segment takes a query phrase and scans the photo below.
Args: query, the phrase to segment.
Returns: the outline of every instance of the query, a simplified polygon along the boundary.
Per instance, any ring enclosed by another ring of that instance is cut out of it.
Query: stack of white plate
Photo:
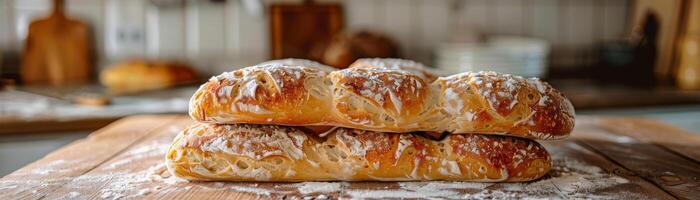
[[[469,71],[493,71],[512,74],[527,77],[542,77],[546,74],[547,57],[549,50],[549,44],[545,41],[540,39],[521,37],[505,36],[491,37],[488,42],[482,43],[449,43],[441,45],[436,52],[437,56],[436,63],[439,69],[448,73],[457,73]]]

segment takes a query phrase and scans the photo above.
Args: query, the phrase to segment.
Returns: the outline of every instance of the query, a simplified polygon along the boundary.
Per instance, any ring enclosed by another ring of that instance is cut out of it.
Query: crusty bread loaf
[[[560,92],[540,80],[490,72],[469,72],[438,78],[416,62],[394,59],[360,59],[348,69],[333,71],[314,66],[285,65],[279,64],[259,65],[224,73],[211,79],[197,90],[190,102],[190,115],[197,121],[209,123],[234,123],[271,124],[295,126],[336,126],[383,132],[408,132],[421,131],[463,133],[499,134],[536,139],[558,139],[568,136],[574,125],[574,107]]]
[[[197,72],[190,67],[186,65],[174,62],[135,60],[131,60],[116,64],[107,69],[103,70],[100,74],[100,82],[109,88],[112,92],[121,93],[125,93],[142,91],[165,88],[181,84],[191,83],[197,80]]]
[[[526,181],[536,179],[547,173],[551,167],[550,156],[542,146],[531,140],[505,136],[464,134],[458,135],[450,135],[438,142],[408,133],[392,134],[373,132],[354,129],[338,128],[329,131],[321,136],[304,132],[300,128],[269,125],[221,125],[197,124],[182,131],[174,140],[166,155],[166,164],[172,175],[189,180],[222,181],[265,181],[284,182],[334,180],[353,181],[371,180],[380,181],[449,180],[495,182],[507,182]]]

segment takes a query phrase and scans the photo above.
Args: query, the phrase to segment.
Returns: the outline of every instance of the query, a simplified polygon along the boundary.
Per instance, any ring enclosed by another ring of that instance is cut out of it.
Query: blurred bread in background
[[[357,32],[342,32],[334,36],[323,52],[315,57],[319,57],[319,60],[325,64],[340,68],[347,68],[352,63],[359,58],[381,58],[398,57],[398,46],[392,39],[380,33],[365,31],[361,31]]]
[[[178,85],[192,83],[198,79],[198,74],[191,66],[177,62],[165,61],[130,60],[118,63],[104,70],[100,74],[100,83],[109,88],[111,92],[120,93],[129,93],[143,91],[166,88]]]

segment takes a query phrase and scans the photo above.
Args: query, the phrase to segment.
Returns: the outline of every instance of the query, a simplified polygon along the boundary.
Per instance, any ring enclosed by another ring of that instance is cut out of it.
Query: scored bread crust
[[[531,140],[505,136],[461,134],[448,136],[439,142],[408,133],[391,134],[344,128],[332,129],[322,136],[305,132],[300,128],[271,125],[222,125],[196,124],[182,131],[174,140],[165,157],[168,170],[175,176],[190,180],[217,181],[259,181],[282,182],[315,181],[398,181],[443,180],[493,182],[514,182],[534,180],[546,174],[552,168],[549,153],[539,144]]]
[[[224,73],[211,79],[197,90],[190,101],[189,116],[200,122],[224,124],[238,124],[242,123],[287,125],[292,126],[336,126],[383,132],[406,132],[423,131],[434,132],[498,134],[536,139],[559,139],[568,136],[574,125],[574,110],[572,104],[560,92],[541,80],[491,72],[467,72],[445,77],[436,77],[419,63],[397,59],[360,59],[346,69],[333,71],[328,68],[310,65],[270,63]]]

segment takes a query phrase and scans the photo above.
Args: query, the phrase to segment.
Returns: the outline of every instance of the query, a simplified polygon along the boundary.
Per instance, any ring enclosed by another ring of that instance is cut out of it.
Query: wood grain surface
[[[578,199],[699,199],[700,189],[698,182],[700,175],[700,165],[697,159],[700,136],[650,119],[613,117],[579,117],[572,137],[558,141],[546,141],[542,143],[552,155],[554,166],[551,172],[539,180],[523,183],[482,183],[434,181],[430,182],[326,182],[270,183],[200,182],[188,182],[170,176],[163,163],[163,158],[171,140],[181,129],[193,123],[187,116],[137,116],[125,118],[95,132],[85,139],[74,142],[5,177],[0,180],[0,199],[200,199],[296,199],[377,198],[381,199],[402,198],[427,198],[450,199],[481,198],[506,199],[521,198]]]

